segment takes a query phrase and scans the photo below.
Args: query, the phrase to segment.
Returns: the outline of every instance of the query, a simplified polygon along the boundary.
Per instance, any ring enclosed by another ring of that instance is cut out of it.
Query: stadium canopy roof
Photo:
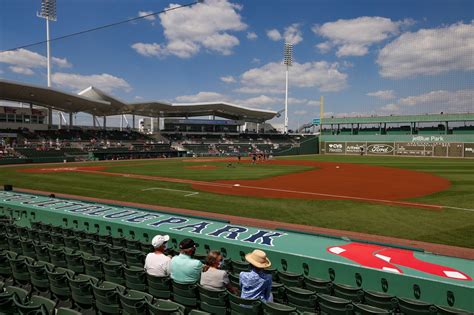
[[[4,80],[0,79],[0,99],[17,102],[29,103],[66,112],[83,112],[98,116],[108,116],[124,114],[129,114],[153,117],[191,117],[212,115],[228,119],[241,120],[249,122],[256,122],[260,123],[274,118],[278,113],[274,111],[253,109],[237,105],[224,102],[196,103],[176,104],[160,101],[129,103],[117,99],[94,87],[90,87],[77,94],[68,93],[57,89],[22,83]]]
[[[345,117],[323,118],[322,123],[323,125],[338,124],[367,124],[390,123],[431,122],[437,122],[474,121],[474,113],[461,113],[457,114],[427,114],[421,115],[379,116],[357,117]]]

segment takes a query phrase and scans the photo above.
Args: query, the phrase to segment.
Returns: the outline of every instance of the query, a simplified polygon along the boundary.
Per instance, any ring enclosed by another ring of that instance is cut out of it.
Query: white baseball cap
[[[157,248],[161,246],[170,239],[169,235],[157,235],[154,237],[153,238],[151,243],[154,248]]]

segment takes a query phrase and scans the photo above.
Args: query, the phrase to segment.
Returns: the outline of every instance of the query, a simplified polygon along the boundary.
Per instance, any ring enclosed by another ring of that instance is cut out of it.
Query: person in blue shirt
[[[273,297],[271,292],[272,284],[272,279],[271,275],[264,272],[264,269],[268,268],[272,265],[270,261],[267,257],[265,252],[257,249],[245,256],[246,261],[251,264],[251,271],[247,272],[241,272],[239,278],[241,289],[241,297],[248,299],[259,299],[265,302],[273,302]]]
[[[188,284],[197,283],[199,280],[201,275],[203,264],[198,260],[192,258],[196,250],[196,244],[192,239],[188,238],[181,241],[179,245],[180,250],[180,254],[176,256],[171,259],[170,268],[170,275],[171,279],[178,283],[184,284]]]

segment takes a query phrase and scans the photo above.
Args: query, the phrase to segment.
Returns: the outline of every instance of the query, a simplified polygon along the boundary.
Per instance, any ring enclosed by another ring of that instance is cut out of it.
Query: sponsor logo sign
[[[365,155],[366,148],[364,147],[366,147],[365,143],[360,143],[348,142],[346,145],[346,154],[355,154],[360,155],[362,151]]]
[[[474,143],[465,143],[464,146],[464,156],[467,157],[474,157]]]
[[[392,143],[375,143],[373,144],[369,144],[367,147],[367,154],[372,155],[393,155],[394,149],[394,144]]]
[[[336,154],[343,154],[345,151],[345,143],[341,142],[335,143],[330,143],[326,142],[326,153],[329,154],[329,153]]]
[[[443,136],[413,136],[412,138],[412,142],[444,142],[445,140]]]

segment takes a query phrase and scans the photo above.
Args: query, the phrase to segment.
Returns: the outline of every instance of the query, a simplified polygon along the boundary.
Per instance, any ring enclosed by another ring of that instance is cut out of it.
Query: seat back
[[[398,307],[401,313],[404,314],[408,315],[423,314],[436,314],[437,311],[435,307],[431,304],[420,301],[403,298],[398,298]]]
[[[235,314],[256,315],[260,314],[262,310],[262,302],[257,299],[247,299],[239,297],[228,292],[229,303],[231,311],[231,314]]]
[[[142,267],[126,266],[122,266],[125,282],[125,286],[128,288],[135,290],[142,291],[146,291],[147,286],[147,282],[146,273]]]
[[[364,297],[363,295],[364,304],[387,310],[394,311],[397,307],[397,300],[395,296],[389,295],[379,292],[368,291],[364,291]]]
[[[362,301],[363,299],[363,294],[364,296],[362,289],[342,284],[335,284],[334,282],[333,287],[334,295],[338,297],[352,301],[357,303]]]
[[[355,303],[354,305],[353,303],[354,309],[354,313],[357,315],[365,315],[378,314],[382,315],[387,314],[392,314],[392,312],[387,310],[368,305],[360,304]]]
[[[94,299],[92,287],[92,284],[96,284],[99,282],[98,279],[90,276],[81,274],[76,276],[69,280],[69,284],[71,291],[71,296],[76,305],[78,305],[84,309],[91,309],[94,303]]]
[[[332,282],[329,280],[320,279],[311,277],[307,277],[305,276],[303,281],[304,283],[304,287],[308,290],[315,291],[313,292],[319,293],[326,294],[330,295],[332,292]]]
[[[267,302],[262,304],[263,308],[263,314],[268,315],[289,315],[298,314],[296,308],[294,307],[278,303],[271,302]]]
[[[304,279],[302,274],[288,272],[282,271],[278,271],[278,281],[288,287],[303,287],[303,281]]]
[[[300,311],[315,312],[317,304],[317,297],[315,292],[296,287],[286,287],[286,294],[288,301],[288,305],[295,307]]]
[[[158,277],[147,274],[146,273],[146,277],[148,286],[148,292],[156,298],[165,299],[169,299],[171,296],[171,292],[172,290],[171,285],[171,281],[170,277]]]
[[[182,284],[172,281],[173,299],[177,302],[185,306],[190,307],[194,307],[198,305],[198,292],[196,284]]]
[[[352,314],[353,308],[350,300],[348,300],[324,294],[317,294],[318,299],[318,303],[320,311],[320,314],[325,315],[341,315]]]

